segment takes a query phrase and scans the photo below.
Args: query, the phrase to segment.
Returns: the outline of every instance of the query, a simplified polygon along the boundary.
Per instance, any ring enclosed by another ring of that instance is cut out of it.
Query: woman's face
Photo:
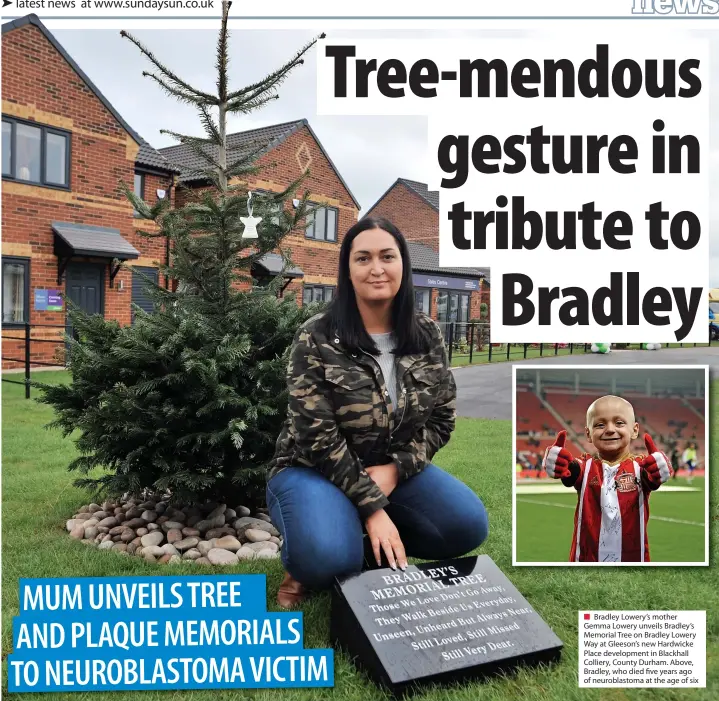
[[[372,229],[364,231],[354,238],[350,252],[349,271],[350,277],[357,299],[369,302],[385,301],[394,299],[401,285],[403,270],[402,258],[394,236],[381,229]]]

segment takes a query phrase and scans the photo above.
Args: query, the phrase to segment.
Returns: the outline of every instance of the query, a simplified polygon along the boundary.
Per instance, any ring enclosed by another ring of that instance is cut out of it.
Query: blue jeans
[[[283,535],[282,560],[287,573],[311,589],[323,589],[332,586],[334,577],[361,571],[363,564],[363,523],[355,507],[342,491],[316,470],[304,467],[289,467],[274,476],[267,485],[267,502],[272,520]],[[461,556],[477,547],[486,539],[488,532],[488,518],[483,503],[470,488],[435,465],[429,464],[424,470],[398,485],[389,497],[390,503],[385,509],[397,528],[408,556],[431,560],[439,560]]]

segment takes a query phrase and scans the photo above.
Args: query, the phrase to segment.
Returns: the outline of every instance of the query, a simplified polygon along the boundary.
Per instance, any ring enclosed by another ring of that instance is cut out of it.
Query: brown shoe
[[[285,577],[279,588],[277,596],[277,602],[280,607],[285,608],[293,608],[303,602],[307,595],[307,589],[299,582],[286,573]]]

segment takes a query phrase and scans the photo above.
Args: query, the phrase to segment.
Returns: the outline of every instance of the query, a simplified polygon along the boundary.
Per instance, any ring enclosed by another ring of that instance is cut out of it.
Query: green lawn
[[[511,567],[511,486],[513,477],[511,422],[461,419],[450,445],[436,458],[436,462],[468,483],[482,498],[490,515],[490,536],[480,551],[489,554],[565,643],[562,661],[553,667],[521,671],[510,677],[445,689],[432,689],[417,694],[416,698],[431,701],[515,701],[569,700],[616,701],[652,699],[707,701],[717,695],[719,600],[716,571],[707,568],[585,569]],[[3,661],[12,648],[12,617],[18,614],[18,577],[156,575],[169,574],[167,568],[95,550],[69,539],[62,526],[76,506],[86,502],[85,496],[73,487],[65,468],[74,453],[72,443],[40,427],[52,417],[49,408],[24,399],[21,386],[3,384],[3,591]],[[582,690],[577,689],[577,610],[582,609],[647,609],[706,609],[708,613],[708,688],[703,690],[648,689]],[[241,699],[304,701],[324,700],[371,701],[390,698],[364,678],[344,656],[336,655],[335,689],[234,691],[230,690],[160,692],[17,694],[18,699],[93,701],[176,699],[199,701],[234,701]],[[329,597],[326,593],[310,600],[303,608],[306,648],[328,647]],[[228,572],[267,573],[270,610],[282,573],[279,563],[260,561],[224,570]],[[172,574],[197,573],[197,568],[184,565],[172,570]],[[42,373],[42,381],[61,381],[62,374]],[[716,546],[717,509],[713,503],[711,514]],[[714,417],[719,416],[719,391],[713,397]],[[7,693],[5,664],[2,691]],[[713,444],[714,456],[718,447],[716,435]],[[716,502],[716,486],[711,489]]]
[[[682,486],[697,490],[689,492],[664,492],[660,489],[651,496],[648,535],[651,560],[655,562],[703,562],[705,558],[705,531],[704,527],[705,495],[703,478],[695,478],[690,485],[681,477],[668,483],[672,486]],[[516,521],[517,535],[517,562],[566,562],[569,554],[577,496],[574,490],[567,489],[566,493],[533,495],[517,493]],[[548,533],[557,534],[553,537],[547,537]]]

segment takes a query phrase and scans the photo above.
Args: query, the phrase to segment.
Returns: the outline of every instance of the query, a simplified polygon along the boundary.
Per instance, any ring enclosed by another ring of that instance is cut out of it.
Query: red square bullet
[[[584,615],[584,620],[590,620],[590,614],[586,613]]]

